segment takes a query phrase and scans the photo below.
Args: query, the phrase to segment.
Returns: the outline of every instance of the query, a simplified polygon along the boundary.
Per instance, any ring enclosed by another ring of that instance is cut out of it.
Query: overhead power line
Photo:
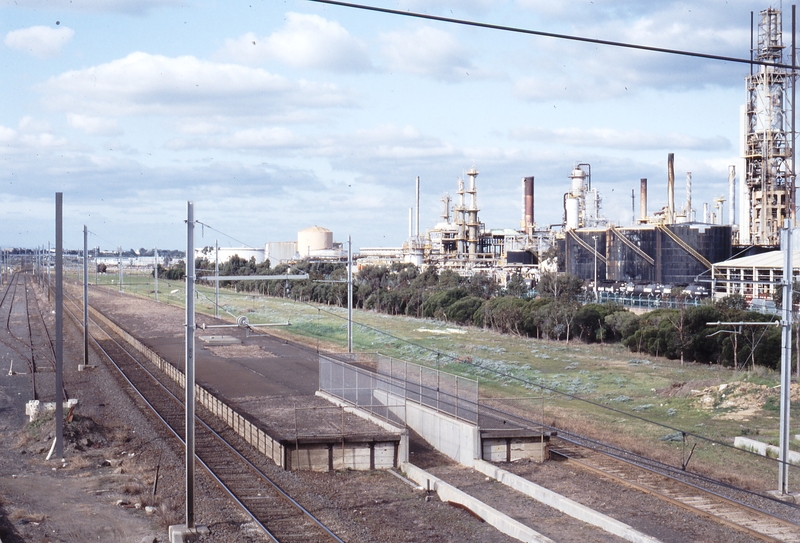
[[[791,64],[776,63],[747,58],[742,58],[719,55],[628,43],[541,31],[446,17],[432,15],[415,12],[397,10],[334,0],[307,0],[312,2],[339,6],[362,10],[436,21],[509,32],[609,46],[706,59],[753,65],[761,65],[777,67],[794,70]]]

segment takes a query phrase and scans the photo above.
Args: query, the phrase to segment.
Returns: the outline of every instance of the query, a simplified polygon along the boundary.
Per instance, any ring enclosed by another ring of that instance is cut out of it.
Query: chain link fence
[[[411,401],[467,422],[478,425],[478,381],[442,372],[436,369],[380,355],[349,354],[336,356],[349,361],[347,362],[320,355],[319,384],[320,390],[353,404],[387,420],[394,422],[405,422],[405,402]]]

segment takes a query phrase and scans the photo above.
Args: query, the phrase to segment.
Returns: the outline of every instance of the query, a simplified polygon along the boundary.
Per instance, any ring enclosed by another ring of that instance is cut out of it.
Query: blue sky
[[[157,0],[0,0],[0,64],[4,73],[0,87],[0,246],[33,246],[54,242],[54,194],[64,192],[64,246],[81,248],[83,224],[91,231],[90,246],[185,248],[186,201],[195,201],[195,218],[226,234],[199,230],[196,245],[252,245],[296,239],[297,230],[316,224],[331,229],[337,242],[352,234],[354,247],[399,246],[408,234],[408,208],[414,204],[414,177],[421,176],[421,229],[437,223],[445,191],[456,197],[457,179],[473,166],[480,172],[477,180],[480,217],[488,228],[518,228],[521,214],[520,178],[535,175],[535,219],[539,226],[561,222],[561,202],[575,163],[591,163],[593,184],[603,196],[603,215],[622,226],[631,222],[631,188],[638,192],[639,178],[648,177],[650,212],[666,204],[666,154],[675,153],[676,199],[682,203],[686,172],[693,172],[693,204],[701,217],[702,203],[727,194],[727,165],[738,164],[740,106],[744,102],[747,65],[688,58],[467,27],[296,0],[199,1]],[[731,0],[695,2],[623,0],[568,1],[520,0],[364,0],[364,4],[552,32],[744,58],[749,56],[750,16],[770,4]],[[789,46],[790,8],[784,5],[785,44]]]

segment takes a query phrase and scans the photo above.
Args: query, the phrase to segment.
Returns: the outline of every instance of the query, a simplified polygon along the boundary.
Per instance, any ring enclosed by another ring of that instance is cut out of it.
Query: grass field
[[[506,403],[528,409],[547,424],[595,436],[681,467],[690,458],[688,468],[767,491],[777,487],[777,462],[731,448],[735,436],[742,435],[777,444],[779,417],[777,406],[779,375],[765,369],[737,373],[726,368],[675,361],[634,354],[618,344],[586,345],[576,341],[565,343],[500,334],[482,329],[462,327],[439,321],[392,316],[366,311],[354,310],[353,343],[356,352],[374,352],[430,366],[437,366],[445,371],[478,379],[482,398],[505,398]],[[291,322],[291,326],[270,329],[271,333],[293,337],[328,350],[345,350],[347,342],[347,309],[273,298],[222,289],[220,293],[220,316],[232,320],[244,314],[252,324]],[[129,274],[122,279],[124,292],[155,299],[153,277]],[[159,301],[184,306],[184,283],[163,280],[159,280]],[[195,306],[198,313],[214,314],[214,288],[199,284]],[[99,275],[98,285],[118,289],[118,275]],[[798,421],[800,409],[792,407],[791,420]],[[796,481],[798,472],[789,477]]]

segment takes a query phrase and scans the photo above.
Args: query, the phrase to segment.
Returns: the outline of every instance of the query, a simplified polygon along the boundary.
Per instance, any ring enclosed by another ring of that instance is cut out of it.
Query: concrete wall
[[[770,445],[745,437],[739,436],[735,437],[734,446],[737,448],[751,451],[764,456],[768,456],[774,458],[778,458],[780,453],[779,447]],[[800,453],[792,451],[789,451],[787,461],[792,464],[800,465]]]
[[[395,452],[396,442],[376,442],[370,443],[305,444],[299,449],[288,449],[287,469],[296,470],[307,470],[324,472],[332,470],[340,470],[347,469],[365,471],[373,469],[390,469],[395,467]]]
[[[479,460],[474,463],[474,469],[526,495],[567,515],[602,529],[607,532],[618,536],[634,543],[659,543],[659,540],[638,531],[628,525],[554,492],[487,462]]]
[[[490,506],[410,463],[401,465],[401,469],[407,477],[424,489],[429,489],[436,492],[438,496],[443,502],[460,504],[501,532],[512,537],[524,542],[535,543],[555,543],[551,539]]]
[[[317,391],[315,395],[325,399],[335,405],[343,408],[345,412],[353,414],[378,426],[385,430],[399,434],[401,436],[397,452],[397,460],[398,464],[409,461],[409,443],[408,430],[378,417],[362,409],[354,407],[350,404],[323,391]],[[385,465],[383,459],[380,465]]]
[[[416,432],[427,442],[439,451],[462,464],[471,467],[475,459],[480,458],[480,436],[478,426],[463,422],[416,403],[407,401],[403,406],[403,399],[384,391],[374,390],[374,399],[382,404],[387,406],[392,415],[402,418],[405,415],[405,425]],[[397,407],[399,403],[403,407]]]
[[[548,443],[540,439],[533,441],[523,438],[482,438],[482,459],[491,462],[498,462],[515,461],[521,459],[528,459],[538,462],[543,462],[549,458]]]

